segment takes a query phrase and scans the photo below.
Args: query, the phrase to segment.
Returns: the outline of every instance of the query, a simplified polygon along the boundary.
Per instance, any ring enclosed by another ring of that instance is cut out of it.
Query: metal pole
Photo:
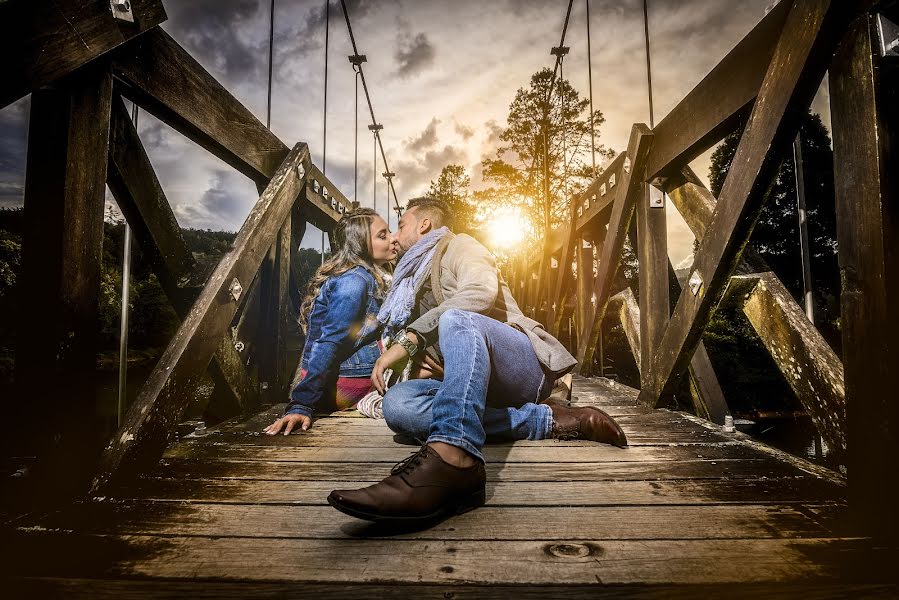
[[[127,364],[129,321],[131,255],[131,230],[126,220],[124,227],[124,239],[122,277],[121,308],[120,331],[119,358],[118,393],[117,406],[117,425],[121,425],[125,406],[127,399]],[[132,108],[132,119],[136,132],[137,128],[139,107],[133,103]]]
[[[647,73],[648,91],[650,128],[654,128],[653,99],[651,77],[650,44],[648,17],[648,8],[647,4],[648,0],[643,0],[644,24]]]
[[[796,190],[797,194],[797,206],[802,265],[803,269],[804,304],[806,314],[811,323],[815,322],[814,313],[813,290],[810,259],[810,250],[804,182],[803,166],[801,144],[801,134],[797,134],[793,144],[793,152]]]
[[[359,80],[359,73],[358,69],[355,73],[355,94],[354,129],[354,195],[353,197],[355,202],[359,202],[358,195],[358,102]]]
[[[377,213],[376,204],[376,193],[377,171],[377,163],[378,135],[377,130],[374,130],[373,137],[374,146],[373,157],[373,209]]]

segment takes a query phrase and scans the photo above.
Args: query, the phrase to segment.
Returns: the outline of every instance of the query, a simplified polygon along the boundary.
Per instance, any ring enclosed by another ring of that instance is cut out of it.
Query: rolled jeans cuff
[[[476,448],[471,444],[460,438],[452,438],[445,436],[435,435],[431,435],[428,439],[426,443],[429,444],[433,442],[441,442],[458,447],[473,455],[482,462],[486,462],[480,450]]]

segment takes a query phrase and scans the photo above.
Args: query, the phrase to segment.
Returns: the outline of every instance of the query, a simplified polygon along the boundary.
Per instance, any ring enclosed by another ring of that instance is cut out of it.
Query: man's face
[[[417,209],[413,208],[404,213],[399,222],[396,237],[399,247],[399,251],[398,256],[401,258],[426,232],[428,219],[425,219],[420,223],[416,216]]]

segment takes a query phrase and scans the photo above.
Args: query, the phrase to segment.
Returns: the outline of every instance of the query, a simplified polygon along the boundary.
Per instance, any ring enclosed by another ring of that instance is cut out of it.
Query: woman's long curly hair
[[[378,216],[376,212],[369,208],[357,208],[345,214],[336,225],[332,234],[334,254],[319,267],[308,284],[299,312],[299,324],[305,333],[308,329],[308,319],[317,296],[322,286],[328,278],[340,275],[357,266],[362,266],[372,274],[376,283],[376,292],[380,297],[385,293],[387,285],[386,272],[372,261],[371,225],[374,217]]]

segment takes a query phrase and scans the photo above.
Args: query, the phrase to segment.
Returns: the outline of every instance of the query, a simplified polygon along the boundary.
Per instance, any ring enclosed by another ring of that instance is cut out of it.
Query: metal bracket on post
[[[899,26],[887,18],[882,14],[877,14],[877,27],[880,44],[880,52],[882,57],[895,57],[899,56]]]
[[[703,281],[701,276],[698,271],[694,271],[689,278],[688,285],[690,289],[694,296],[698,295],[703,285]]]
[[[650,208],[665,208],[665,194],[660,190],[653,186],[650,186],[649,195],[649,204]]]
[[[238,279],[234,278],[229,288],[229,291],[233,300],[236,302],[238,301],[242,293],[242,287]]]
[[[115,19],[134,23],[135,21],[130,0],[110,0],[110,8]]]

